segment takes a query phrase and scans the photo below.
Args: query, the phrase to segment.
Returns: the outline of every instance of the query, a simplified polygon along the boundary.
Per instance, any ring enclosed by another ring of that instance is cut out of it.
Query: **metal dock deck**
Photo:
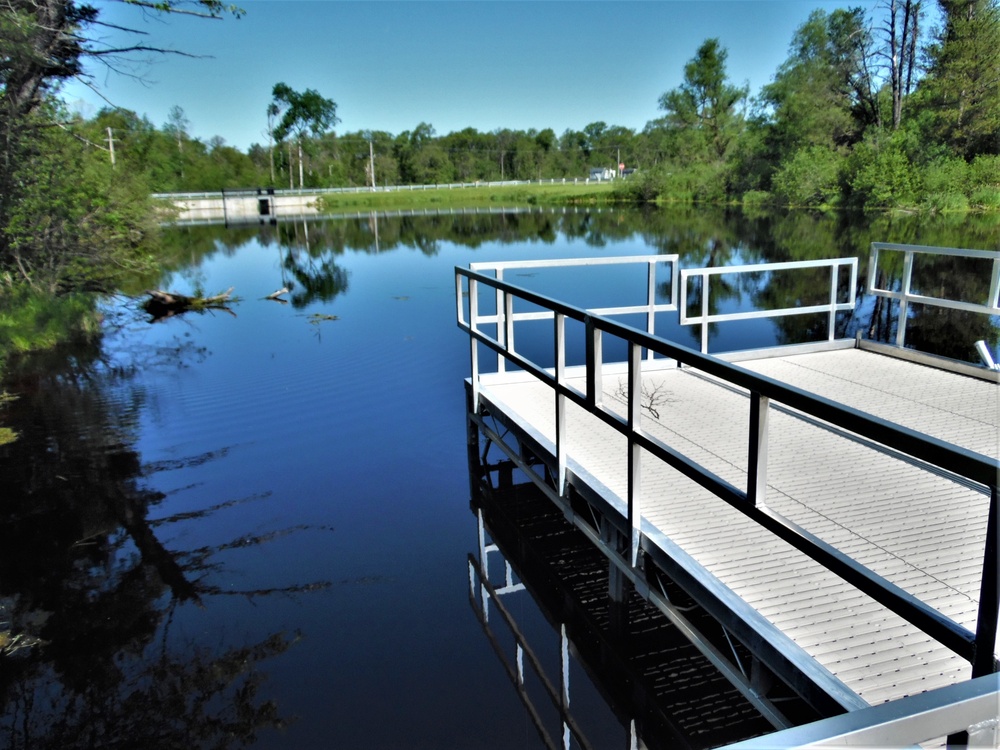
[[[843,431],[834,430],[796,412],[775,409],[771,416],[766,505],[966,627],[975,630],[990,495]],[[643,519],[665,535],[699,564],[871,705],[969,678],[971,668],[964,660],[662,461],[643,465],[641,503]],[[824,396],[834,387],[858,409],[889,418],[899,406],[915,407],[909,418],[943,439],[959,437],[996,457],[1000,422],[1000,389],[995,384],[951,373],[936,373],[941,388],[931,400],[902,392],[906,380],[918,379],[922,366],[858,349],[742,362],[743,368],[764,373],[794,371],[797,386]],[[750,395],[692,369],[672,367],[644,374],[642,389],[664,398],[642,414],[640,427],[735,486],[745,486],[748,477],[746,427]],[[571,470],[601,492],[627,497],[628,465],[625,438],[583,409],[571,407],[566,416],[567,457]],[[554,446],[555,428],[551,389],[535,380],[508,373],[505,377],[481,376],[481,396],[497,410]],[[612,411],[625,412],[617,377],[604,386],[604,402]],[[584,387],[583,376],[565,380],[568,386]],[[900,391],[884,390],[899,381]]]
[[[654,261],[650,261],[650,299],[636,309],[649,313],[649,332],[615,324],[600,311],[578,309],[481,273],[456,268],[460,325],[473,335],[473,377],[469,382],[470,415],[487,440],[514,445],[506,450],[569,516],[583,516],[609,557],[645,594],[657,587],[655,570],[665,572],[703,601],[764,665],[827,715],[895,701],[996,672],[998,602],[997,493],[1000,434],[1000,379],[994,371],[948,371],[885,354],[893,348],[833,339],[835,313],[849,303],[838,300],[838,261],[831,261],[830,340],[824,345],[749,353],[720,360],[658,339],[652,334]],[[539,365],[513,345],[517,320],[552,320],[554,365]],[[567,322],[574,321],[586,355],[583,366],[567,366]],[[606,362],[601,350],[604,338],[626,342],[627,362]],[[498,372],[480,373],[478,347],[498,352]],[[758,674],[747,675],[747,693],[766,699],[766,681]],[[477,292],[481,284],[496,292],[496,302],[483,313]],[[709,323],[706,285],[700,324]],[[468,283],[468,309],[462,305],[462,276]]]

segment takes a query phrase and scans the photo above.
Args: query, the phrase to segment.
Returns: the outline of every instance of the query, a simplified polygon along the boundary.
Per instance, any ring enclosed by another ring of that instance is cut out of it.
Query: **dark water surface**
[[[396,218],[372,217],[249,228],[198,227],[171,232],[174,273],[159,285],[167,290],[216,292],[232,286],[239,299],[230,309],[148,322],[134,301],[108,302],[107,330],[102,340],[14,365],[3,388],[18,397],[0,415],[20,438],[0,451],[0,747],[205,746],[418,748],[539,748],[540,738],[470,604],[467,556],[478,549],[465,440],[463,379],[469,372],[468,342],[455,325],[453,266],[475,261],[677,252],[692,266],[858,255],[865,261],[870,240],[998,249],[997,225],[973,219],[936,225],[890,220],[864,228],[806,216],[774,221],[692,211],[650,214],[578,212]],[[629,729],[575,661],[572,701],[594,747],[625,746]],[[971,360],[976,338],[997,339],[991,324],[929,315],[914,324],[914,344]],[[781,327],[757,323],[713,331],[713,352],[814,336],[821,321],[787,319]],[[526,592],[505,602],[557,676],[559,635]],[[729,289],[719,300],[724,309],[751,309],[777,300],[792,304],[809,290],[764,281],[762,287]],[[872,300],[860,299],[856,314],[841,317],[841,332],[891,333],[872,322]],[[965,274],[977,294],[978,270],[928,271],[936,283]],[[561,280],[537,279],[541,290],[579,293]],[[696,346],[697,332],[667,328],[680,342]],[[261,299],[286,285],[288,305]],[[589,288],[597,295],[615,285],[606,277]]]

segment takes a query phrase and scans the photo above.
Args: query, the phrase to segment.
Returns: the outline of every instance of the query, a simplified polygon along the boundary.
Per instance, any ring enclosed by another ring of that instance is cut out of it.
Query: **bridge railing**
[[[458,326],[470,335],[473,405],[478,410],[481,390],[478,351],[481,344],[553,389],[555,419],[555,491],[562,497],[567,491],[567,410],[570,403],[581,407],[627,438],[627,498],[620,498],[626,509],[629,532],[628,565],[636,566],[642,536],[641,479],[643,451],[675,469],[906,620],[972,664],[972,677],[994,672],[1000,592],[1000,553],[998,549],[998,476],[996,460],[802,390],[583,309],[473,270],[455,267]],[[784,405],[983,486],[990,496],[976,632],[973,632],[789,520],[765,508],[770,403]],[[749,467],[745,487],[736,487],[641,428],[643,350],[691,367],[750,392],[750,410],[747,437]],[[512,333],[514,299],[545,310],[553,322],[555,367],[544,367],[516,350]],[[603,337],[625,340],[627,347],[627,384],[622,395],[626,405],[625,416],[603,405]],[[567,383],[566,347],[566,321],[582,324],[586,341],[585,391]],[[502,319],[493,311],[480,315],[481,288],[496,297],[496,310],[505,311]]]

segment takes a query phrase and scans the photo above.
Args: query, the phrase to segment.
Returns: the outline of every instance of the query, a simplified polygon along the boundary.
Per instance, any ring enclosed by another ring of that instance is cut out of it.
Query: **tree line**
[[[697,201],[789,206],[927,210],[1000,209],[1000,0],[938,0],[937,26],[928,29],[927,0],[881,0],[877,8],[815,11],[795,30],[787,57],[768,84],[755,94],[732,81],[726,67],[727,51],[716,38],[703,41],[684,68],[682,84],[659,97],[660,116],[638,130],[597,120],[578,130],[465,129],[440,136],[427,121],[397,135],[383,131],[336,132],[337,104],[314,90],[297,91],[279,81],[261,111],[268,139],[241,152],[217,137],[204,141],[190,136],[191,124],[179,105],[160,126],[130,110],[107,108],[88,119],[69,113],[59,99],[60,82],[85,75],[83,63],[151,48],[141,39],[135,46],[110,51],[96,42],[100,11],[72,0],[12,0],[0,7],[0,285],[28,284],[54,291],[69,288],[113,288],[122,274],[150,266],[155,235],[149,193],[264,186],[309,188],[588,177],[591,168],[626,166],[637,172],[620,182],[614,196],[624,202]],[[188,4],[131,2],[159,12],[197,12],[213,18],[235,11],[216,0]]]
[[[731,81],[726,69],[727,51],[717,39],[705,39],[685,67],[683,83],[659,98],[661,116],[637,130],[596,120],[579,130],[466,129],[441,135],[426,121],[398,135],[383,131],[334,132],[337,104],[310,89],[300,93],[279,82],[267,110],[269,143],[240,152],[215,139],[204,144],[187,136],[188,123],[179,107],[161,129],[129,113],[103,112],[90,123],[96,136],[117,117],[123,146],[134,155],[134,168],[149,175],[152,188],[163,191],[210,190],[226,186],[328,187],[550,179],[587,177],[592,168],[634,167],[640,174],[620,187],[619,198],[643,202],[657,199],[819,207],[844,206],[872,209],[964,210],[1000,208],[1000,7],[997,0],[939,0],[938,24],[925,30],[927,13],[921,0],[887,0],[875,9],[816,10],[795,30],[787,58],[757,95]]]

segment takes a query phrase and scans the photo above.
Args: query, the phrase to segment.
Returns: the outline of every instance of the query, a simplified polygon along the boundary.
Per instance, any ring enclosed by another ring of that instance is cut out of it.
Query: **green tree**
[[[857,143],[866,127],[875,122],[877,110],[866,54],[868,32],[860,8],[849,11],[837,10],[830,14],[820,10],[815,10],[793,36],[788,59],[779,67],[773,82],[762,88],[761,100],[770,113],[767,128],[773,159],[780,161],[804,147],[815,146],[842,146]]]
[[[303,92],[297,92],[284,83],[278,83],[273,87],[272,94],[273,99],[267,113],[280,113],[281,117],[273,131],[274,136],[280,143],[289,135],[295,133],[298,149],[299,187],[304,187],[304,173],[303,142],[307,134],[318,137],[324,134],[340,121],[336,114],[336,102],[323,97],[313,89],[307,89]]]
[[[659,100],[660,109],[666,112],[666,124],[683,132],[694,148],[709,159],[724,159],[742,127],[743,118],[739,108],[747,97],[748,88],[735,86],[727,82],[725,64],[728,53],[715,38],[709,38],[700,46],[694,58],[684,66],[684,81],[680,87],[664,93]]]
[[[184,142],[189,139],[188,132],[190,126],[190,122],[186,116],[183,109],[178,105],[174,105],[169,112],[167,123],[163,126],[163,132],[176,139],[179,168],[179,175],[182,180],[184,175],[183,160]]]
[[[840,191],[840,178],[844,157],[831,147],[821,145],[805,146],[784,163],[773,177],[773,192],[787,203],[794,206],[815,207],[830,205],[838,202]]]
[[[947,144],[953,153],[969,160],[980,154],[1000,154],[1000,4],[995,0],[940,0],[943,23],[928,51],[930,62],[928,75],[923,84],[930,125],[928,137]]]
[[[133,52],[163,52],[146,42],[111,49],[95,35],[101,25],[99,8],[70,0],[12,0],[0,5],[0,284],[27,283],[39,289],[55,290],[72,284],[103,285],[108,274],[99,272],[103,268],[120,268],[142,260],[139,242],[148,228],[142,205],[147,189],[132,182],[136,177],[119,172],[112,181],[109,159],[93,157],[107,146],[83,133],[67,133],[81,124],[52,102],[52,96],[62,82],[71,77],[87,78],[84,61],[118,59]],[[135,1],[131,4],[165,13],[178,12],[216,17],[228,9],[218,0],[200,0],[181,10],[179,0]]]

